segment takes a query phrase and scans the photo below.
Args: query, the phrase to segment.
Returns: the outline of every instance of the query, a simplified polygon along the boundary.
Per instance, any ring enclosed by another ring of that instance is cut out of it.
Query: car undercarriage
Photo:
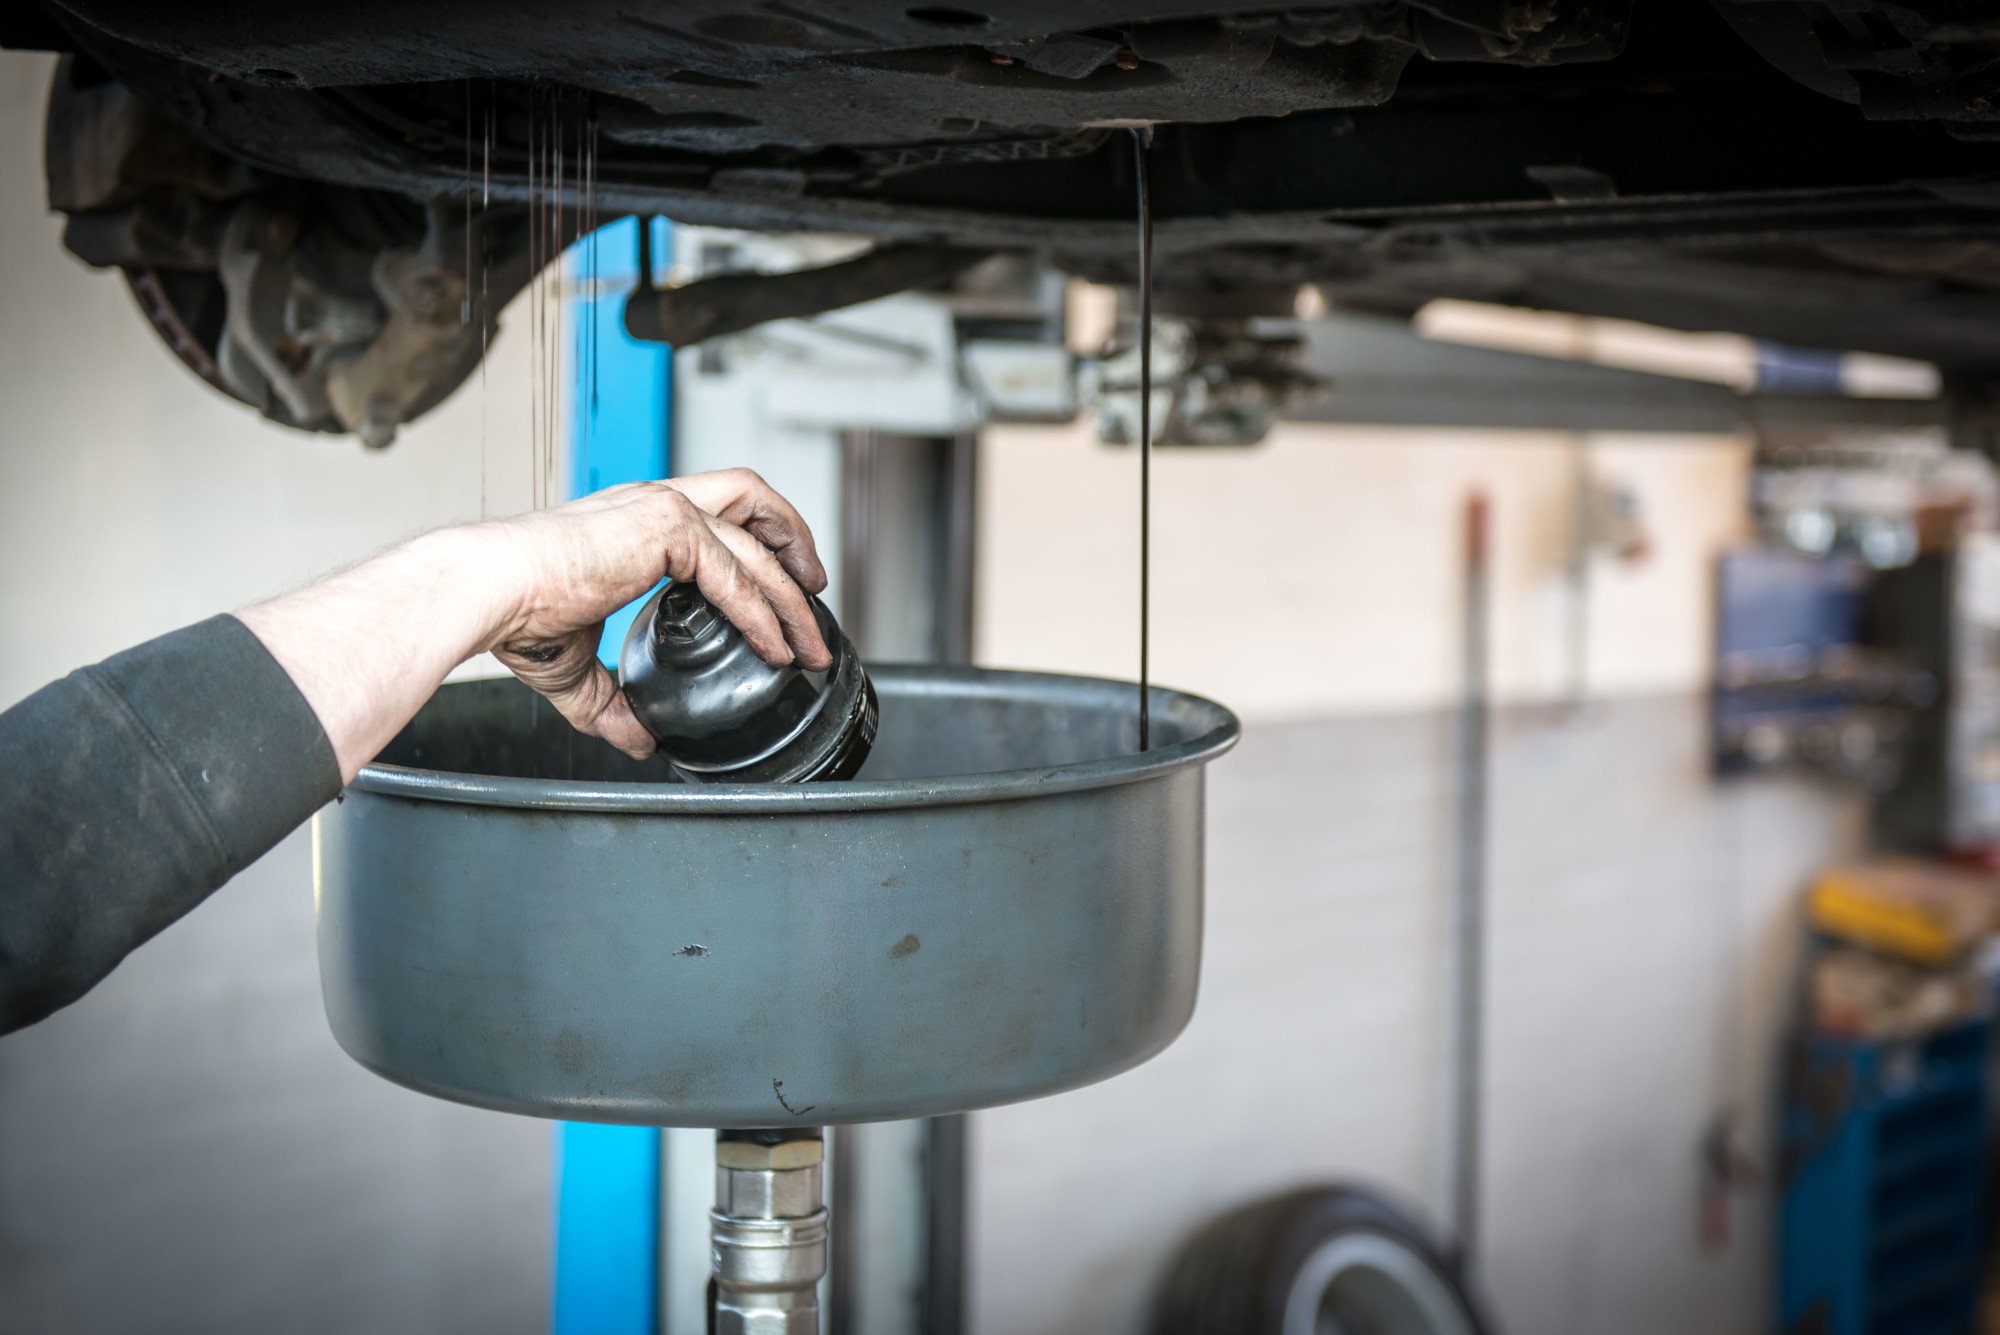
[[[1159,310],[1204,319],[1288,313],[1306,285],[1337,307],[1404,315],[1445,296],[1932,360],[1952,385],[1978,394],[2000,361],[2000,15],[1947,0],[1376,0],[1276,9],[1199,0],[1007,4],[986,9],[847,2],[469,3],[50,0],[0,21],[0,44],[68,52],[50,101],[49,192],[76,255],[127,274],[148,317],[195,372],[281,421],[385,441],[469,374],[504,301],[591,224],[632,213],[754,229],[853,232],[885,244],[866,273],[768,279],[772,311],[949,281],[981,255],[1012,252],[1098,282],[1132,283],[1134,185],[1127,130],[1150,132]],[[721,328],[690,288],[669,334]],[[738,284],[736,324],[764,309]]]

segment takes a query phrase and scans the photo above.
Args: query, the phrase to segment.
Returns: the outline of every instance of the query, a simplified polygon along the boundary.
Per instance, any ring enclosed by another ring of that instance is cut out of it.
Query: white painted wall
[[[1693,691],[1707,679],[1714,554],[1744,530],[1748,443],[1727,437],[1441,431],[1286,424],[1252,450],[1156,450],[1154,463],[1153,672],[1157,681],[1215,696],[1255,720],[1430,708],[1455,699],[1461,683],[1462,507],[1476,488],[1492,498],[1494,689],[1507,701],[1557,698],[1568,680],[1566,564],[1574,520],[1576,450],[1587,450],[1592,470],[1636,490],[1654,540],[1650,557],[1633,565],[1595,558],[1587,609],[1588,678],[1593,694]],[[1086,422],[1069,428],[994,428],[982,441],[977,646],[981,663],[1130,677],[1137,673],[1138,459],[1131,449],[1102,446]]]

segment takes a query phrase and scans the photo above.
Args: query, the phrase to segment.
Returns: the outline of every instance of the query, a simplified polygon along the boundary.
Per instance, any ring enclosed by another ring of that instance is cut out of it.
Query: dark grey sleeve
[[[83,995],[137,947],[198,904],[339,793],[340,777],[333,749],[306,699],[257,638],[235,617],[218,616],[77,671],[0,714],[0,1034],[34,1022]]]

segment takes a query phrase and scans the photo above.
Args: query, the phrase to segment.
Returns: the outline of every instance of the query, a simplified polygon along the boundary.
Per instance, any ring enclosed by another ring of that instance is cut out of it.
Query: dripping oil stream
[[[1150,633],[1150,512],[1152,437],[1151,423],[1152,241],[1152,211],[1147,163],[1149,128],[1131,129],[1137,187],[1139,320],[1140,597],[1138,748],[1141,753],[1150,750],[1149,663]]]
[[[531,508],[538,508],[536,479],[539,448],[539,421],[542,335],[541,331],[540,268],[542,257],[541,231],[542,219],[540,187],[538,181],[539,161],[540,97],[538,89],[530,95],[526,124],[527,144],[526,150],[529,274],[527,324],[531,351],[528,384],[528,491]]]
[[[558,447],[565,406],[563,388],[567,382],[588,389],[588,399],[577,405],[585,445],[593,436],[598,405],[599,333],[592,307],[600,281],[596,232],[600,218],[597,175],[599,130],[594,99],[576,103],[554,87],[535,86],[525,105],[525,151],[527,252],[526,319],[531,347],[527,410],[530,507],[538,510],[556,504],[560,467]],[[491,197],[493,155],[498,114],[490,81],[484,102],[479,198],[482,218]],[[482,438],[484,434],[486,369],[490,322],[481,322]],[[491,254],[482,228],[481,306],[487,303]],[[581,314],[571,312],[566,295],[573,284],[583,299]],[[467,140],[468,213],[470,217],[470,144]],[[482,515],[486,487],[482,471]],[[574,260],[576,272],[565,269]]]
[[[463,223],[465,250],[460,318],[462,326],[469,325],[476,314],[483,318],[483,309],[475,311],[473,281],[474,240],[476,232],[483,229],[475,224],[473,177],[472,170],[473,81],[464,80],[464,152],[465,166]],[[486,518],[486,439],[484,413],[484,340],[482,335],[480,367],[481,380],[480,485],[480,519]]]
[[[485,87],[481,167],[480,214],[482,223],[480,238],[480,320],[481,484],[481,520],[488,516],[488,385],[487,366],[490,336],[493,326],[490,302],[491,238],[485,222],[491,198],[491,162],[495,131],[494,91],[490,79]]]

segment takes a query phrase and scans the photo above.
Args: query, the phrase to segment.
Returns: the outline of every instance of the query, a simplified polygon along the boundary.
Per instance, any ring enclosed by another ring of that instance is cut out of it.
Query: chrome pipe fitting
[[[818,1286],[827,1269],[828,1213],[823,1204],[824,1141],[819,1130],[774,1132],[723,1132],[718,1135],[716,1166],[716,1206],[711,1212],[712,1329],[716,1335],[819,1335]]]

